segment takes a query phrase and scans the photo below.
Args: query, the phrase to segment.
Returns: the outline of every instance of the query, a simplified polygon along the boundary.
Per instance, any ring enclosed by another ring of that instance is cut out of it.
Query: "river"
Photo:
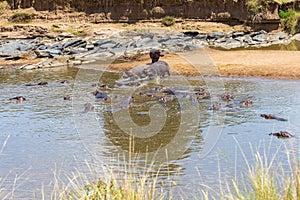
[[[140,175],[147,173],[149,180],[156,179],[158,185],[166,191],[172,190],[175,199],[198,199],[202,196],[201,190],[210,187],[217,191],[232,179],[239,180],[240,177],[247,176],[248,166],[253,166],[256,152],[265,157],[275,169],[282,162],[284,170],[290,170],[289,157],[298,157],[299,149],[298,141],[300,119],[299,115],[300,105],[300,80],[285,80],[245,78],[198,77],[188,78],[177,76],[168,79],[145,82],[140,87],[115,87],[114,82],[122,75],[116,72],[103,72],[98,70],[61,67],[56,69],[29,71],[4,70],[0,72],[0,120],[0,142],[2,146],[0,157],[1,197],[12,197],[16,199],[50,199],[58,196],[64,186],[72,190],[69,178],[79,174],[78,179],[84,185],[84,175],[89,180],[97,180],[97,178],[107,178],[106,169],[122,175],[129,173]],[[165,103],[160,103],[154,98],[138,95],[143,91],[152,89],[160,85],[176,90],[176,99]],[[218,99],[223,92],[231,92],[234,96],[234,103],[250,98],[254,105],[247,107],[226,107],[227,103]],[[96,88],[93,83],[109,84],[112,89],[104,90],[113,98],[110,103],[95,99],[92,93]],[[212,99],[196,99],[193,91],[197,88],[204,88],[211,92]],[[283,140],[269,135],[270,132],[288,131],[296,137]],[[274,114],[289,120],[287,122],[265,119],[259,116],[263,113]],[[216,102],[220,102],[224,105],[221,110],[215,111],[208,109]],[[26,86],[27,83],[37,83],[46,80],[49,84],[45,86]],[[83,112],[85,103],[94,104],[94,111]],[[8,98],[23,95],[27,101],[17,102]],[[134,100],[131,106],[127,105],[132,95]],[[62,98],[71,95],[71,101]],[[63,80],[69,80],[69,83],[59,83]]]

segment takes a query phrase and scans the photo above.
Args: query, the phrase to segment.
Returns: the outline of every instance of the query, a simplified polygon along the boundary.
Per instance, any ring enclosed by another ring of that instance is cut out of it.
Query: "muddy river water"
[[[147,173],[149,181],[155,179],[165,191],[171,191],[175,197],[187,199],[200,199],[202,194],[201,190],[208,187],[217,190],[233,180],[247,175],[248,166],[254,166],[255,154],[259,151],[275,168],[281,163],[286,171],[290,170],[288,159],[299,154],[300,108],[300,82],[296,80],[279,80],[211,77],[207,78],[198,77],[188,78],[176,76],[167,79],[144,82],[138,86],[116,86],[114,82],[120,78],[121,73],[69,68],[58,68],[58,69],[34,71],[0,71],[0,78],[0,150],[0,196],[18,199],[40,199],[44,196],[46,200],[52,198],[69,185],[69,178],[77,174],[86,175],[89,180],[106,179],[107,175],[104,169],[108,169],[119,174],[129,173],[142,176]],[[97,89],[94,83],[107,84],[110,88],[98,88],[111,98],[110,102],[95,98],[92,93]],[[270,132],[288,131],[295,136],[288,139],[280,139],[269,135]],[[289,121],[265,120],[259,114],[274,114]],[[224,102],[219,97],[224,93],[232,93],[235,98],[230,102]],[[253,102],[253,106],[238,106],[239,102],[250,98]],[[210,99],[195,94],[200,90],[210,91]],[[38,83],[47,80],[48,86],[25,86],[29,83]],[[27,101],[19,102],[8,99],[20,95],[25,97]],[[221,102],[222,106],[219,110],[211,110],[212,104]],[[89,103],[95,108],[84,111],[85,103]],[[167,93],[168,89],[175,92],[166,98],[160,98]],[[162,85],[165,92],[157,92]],[[69,95],[72,100],[63,100]],[[59,83],[67,79],[70,83]]]

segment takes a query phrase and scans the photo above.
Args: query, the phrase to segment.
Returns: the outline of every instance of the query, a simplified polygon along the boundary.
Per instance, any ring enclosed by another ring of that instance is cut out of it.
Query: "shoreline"
[[[209,67],[212,68],[214,75],[225,77],[256,78],[281,79],[300,80],[300,51],[265,50],[242,50],[226,51],[207,48],[194,52],[194,51],[182,53],[170,53],[166,52],[164,57],[159,58],[165,61],[170,65],[171,74],[175,75],[194,76],[199,76],[204,75],[198,70],[205,70]],[[112,63],[108,66],[107,70],[111,70],[123,72],[132,68],[136,65],[139,64],[146,66],[151,62],[148,54],[141,54],[139,55],[135,55],[133,60],[121,62],[117,61]],[[18,66],[25,64],[37,64],[45,59],[35,59],[33,60],[5,61],[5,65],[9,64],[10,66],[3,69],[13,69],[17,70]],[[182,55],[188,56],[194,54],[198,54],[200,62],[203,63],[198,69],[182,57]],[[90,63],[78,65],[72,65],[64,64],[67,66],[77,68],[100,69],[104,69],[103,65],[96,63]]]
[[[191,64],[180,55],[182,54],[166,53],[165,56],[160,59],[166,61],[170,66],[172,73],[187,76],[195,76],[204,75],[199,70],[203,70],[205,75],[218,75],[222,77],[238,77],[243,78],[247,77],[252,78],[284,79],[300,79],[300,51],[261,50],[246,50],[224,51],[207,48],[200,51],[183,53],[187,56],[198,53],[202,64],[198,70]],[[108,70],[126,71],[138,64],[146,65],[149,64],[149,58],[148,54],[142,55],[134,61],[121,63],[112,63],[108,68]],[[209,68],[212,68],[210,72],[205,71]],[[101,68],[101,66],[96,66],[95,64],[94,68]]]
[[[90,45],[95,41],[103,39],[109,39],[109,36],[114,35],[117,41],[128,34],[132,34],[129,38],[139,34],[143,36],[140,40],[135,41],[135,45],[139,44],[141,52],[132,48],[128,55],[121,55],[118,59],[124,59],[124,61],[112,63],[107,70],[114,70],[123,71],[128,70],[139,64],[145,65],[149,64],[150,60],[147,50],[151,48],[147,43],[142,43],[144,37],[153,37],[151,34],[162,39],[169,37],[175,37],[175,39],[169,40],[171,47],[176,47],[177,42],[183,42],[189,50],[182,53],[175,53],[166,47],[165,56],[160,59],[169,63],[172,73],[187,76],[198,76],[206,73],[214,73],[214,75],[229,77],[250,77],[280,79],[300,79],[300,51],[270,50],[265,50],[261,49],[253,50],[244,49],[240,50],[235,49],[229,50],[219,50],[210,48],[205,44],[211,40],[206,40],[202,38],[203,35],[197,39],[189,39],[184,36],[177,36],[182,33],[183,29],[178,29],[177,34],[170,28],[162,27],[156,23],[150,23],[143,27],[138,23],[135,27],[144,31],[134,31],[135,28],[132,24],[125,27],[115,24],[111,27],[107,25],[95,25],[90,30],[93,34],[88,36],[72,37],[69,40],[80,40]],[[98,56],[106,56],[106,53],[92,56],[86,58],[80,54],[75,54],[75,60],[63,54],[53,58],[47,57],[43,58],[36,55],[36,49],[20,54],[10,60],[6,60],[0,57],[0,68],[21,69],[28,70],[35,69],[52,68],[62,66],[74,66],[79,65],[84,69],[84,63],[88,63]],[[232,27],[225,25],[219,25],[215,23],[199,23],[201,26],[210,25],[205,31],[210,37],[215,37],[215,41],[222,43],[222,38],[218,39],[217,34],[212,36],[208,33],[223,30],[229,31]],[[197,69],[182,57],[189,58],[189,56],[194,56],[201,66],[197,66]],[[62,34],[63,42],[60,44],[65,45],[68,41],[69,34],[63,32],[58,34]],[[95,63],[85,65],[89,68],[102,68]],[[294,36],[296,41],[300,40],[300,34]],[[45,40],[48,45],[54,45],[55,41],[50,42]],[[241,35],[242,28],[238,27],[240,32],[234,32]],[[82,51],[80,48],[75,46],[75,50]],[[38,50],[42,54],[46,53],[42,50]],[[2,35],[10,34],[9,32],[2,33]],[[207,71],[210,67],[213,71],[211,72]],[[68,26],[60,25],[61,27],[68,28]],[[107,50],[113,53],[114,49]],[[195,56],[195,50],[199,53]],[[110,45],[114,42],[110,40]],[[67,51],[72,51],[72,47]],[[58,49],[53,49],[54,53]],[[283,36],[280,33],[278,37]],[[12,33],[17,35],[20,33]],[[265,33],[260,34],[265,35]]]

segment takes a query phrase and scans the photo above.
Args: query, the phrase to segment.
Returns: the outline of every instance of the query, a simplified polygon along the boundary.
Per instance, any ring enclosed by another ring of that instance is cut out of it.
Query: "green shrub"
[[[166,26],[173,26],[175,24],[175,20],[173,16],[167,16],[162,19],[162,24]]]
[[[279,11],[279,15],[281,19],[281,24],[282,28],[292,34],[294,34],[296,31],[299,18],[296,14],[296,11],[292,9],[285,10],[287,11],[281,10]]]
[[[16,13],[15,13],[11,16],[10,17],[8,20],[9,22],[16,23],[26,23],[30,22],[33,18],[33,14],[31,14],[23,12],[18,12]]]
[[[279,15],[281,19],[287,19],[287,18],[295,16],[296,13],[295,10],[289,9],[287,11],[279,10]]]

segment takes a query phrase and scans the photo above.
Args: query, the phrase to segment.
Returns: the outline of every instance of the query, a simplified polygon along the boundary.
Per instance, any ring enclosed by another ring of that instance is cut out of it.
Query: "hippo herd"
[[[149,54],[152,62],[148,66],[138,65],[123,73],[122,80],[122,84],[116,82],[116,86],[131,86],[131,85],[135,86],[142,81],[151,80],[157,77],[162,78],[167,75],[170,76],[170,68],[167,62],[158,59],[164,56],[163,51],[152,49]],[[211,99],[209,91],[203,88],[196,88],[192,91],[184,90],[176,88],[168,88],[161,85],[156,85],[146,90],[141,90],[137,93],[138,98],[146,98],[151,101],[156,101],[164,105],[166,109],[168,109],[166,105],[170,102],[176,102],[180,98],[188,99],[195,102],[200,100]],[[209,109],[212,111],[229,111],[238,108],[248,107],[252,106],[253,102],[251,99],[247,99],[233,103],[234,101],[234,95],[227,92],[220,96],[220,100],[226,102],[224,107],[220,102],[214,103]],[[105,92],[112,89],[106,84],[97,84],[99,83],[91,85],[98,88],[92,93],[95,99],[110,103],[113,100],[109,93]],[[106,112],[116,112],[124,108],[124,106],[130,107],[135,100],[135,96],[131,95],[122,99],[115,104],[121,107],[110,110]],[[268,134],[280,138],[290,138],[294,136],[286,131],[282,131],[278,132]],[[266,119],[273,119],[279,121],[286,121],[288,120],[271,114],[261,114],[260,116]],[[94,105],[90,103],[85,103],[83,113],[94,111]],[[17,96],[9,99],[10,100],[15,100],[19,103],[27,99],[22,96]],[[25,86],[41,86],[48,85],[48,83],[44,81],[34,84],[25,84]],[[64,100],[72,100],[70,95],[63,97]],[[69,82],[68,80],[64,80],[59,83],[64,84]],[[175,108],[178,109],[183,109],[180,105]],[[113,98],[118,98],[114,96]]]

